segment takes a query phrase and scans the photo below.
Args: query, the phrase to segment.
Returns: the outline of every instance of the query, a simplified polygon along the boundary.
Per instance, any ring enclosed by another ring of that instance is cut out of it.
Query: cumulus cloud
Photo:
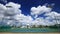
[[[20,22],[23,23],[27,24],[26,25],[32,22],[32,20],[33,20],[31,16],[27,15],[29,16],[25,16],[24,14],[19,14],[14,17],[14,18]]]
[[[5,5],[7,6],[11,6],[16,9],[20,8],[21,6],[21,5],[16,3],[10,2]]]
[[[31,23],[34,25],[39,26],[40,25],[49,26],[57,24],[56,21],[52,20],[51,18],[47,17],[45,19],[41,17],[37,18]]]
[[[53,11],[49,13],[46,13],[45,16],[47,16],[46,19],[51,20],[55,21],[51,23],[60,24],[59,22],[60,20],[60,14],[54,11]]]
[[[40,5],[37,7],[32,7],[31,10],[31,15],[36,15],[34,16],[38,15],[37,16],[44,13],[52,11],[51,10],[51,8],[44,6],[40,6]]]
[[[38,23],[36,25],[39,24],[39,25],[48,25],[49,27],[50,25],[60,24],[59,21],[60,21],[60,18],[59,17],[60,17],[60,13],[57,13],[58,12],[52,11],[52,8],[49,7],[46,7],[46,5],[43,5],[43,6],[33,7],[31,8],[31,15],[34,15],[35,19],[37,19],[37,17],[39,18],[39,21],[36,20],[34,20],[35,23]],[[40,17],[37,16],[42,14],[45,13],[44,16],[46,16],[45,20],[44,18],[42,20],[41,19]],[[41,20],[41,21],[40,20]],[[36,21],[36,22],[35,21]],[[57,21],[57,22],[56,22]],[[40,23],[40,24],[39,24]]]
[[[11,15],[14,15],[22,12],[21,11],[19,8],[22,6],[20,4],[12,3],[14,2],[10,2],[4,6],[8,7],[7,8],[6,12],[7,10],[6,14],[7,13]]]
[[[45,23],[43,18],[41,17],[37,18],[31,23],[34,25],[44,25]]]
[[[60,23],[59,23],[60,21],[57,21],[57,23],[56,23],[56,20],[55,19],[60,19],[60,14],[54,11],[52,11],[52,8],[49,7],[46,7],[45,5],[41,6],[40,5],[38,7],[33,7],[31,8],[31,15],[24,15],[24,14],[22,14],[22,10],[19,9],[21,8],[21,5],[16,3],[11,2],[7,3],[6,5],[0,4],[0,23],[1,25],[10,25],[10,26],[17,26],[18,27],[19,26],[29,25],[30,27],[31,25],[35,25],[38,26],[38,25],[44,25],[45,26],[47,25],[47,26],[50,26],[50,25],[60,24]],[[45,13],[44,16],[48,16],[45,18],[44,17],[38,17],[38,15],[40,15],[44,13]],[[35,19],[34,20],[32,16],[34,16]],[[57,16],[58,18],[56,18]],[[31,15],[33,15],[31,16]],[[35,16],[34,15],[35,15]]]
[[[10,2],[5,5],[1,4],[0,5],[0,16],[1,14],[0,19],[0,23],[6,23],[6,25],[8,21],[9,22],[8,20],[15,20],[13,19],[14,17],[13,16],[17,14],[20,14],[21,12],[21,10],[19,8],[22,6],[20,4],[12,3],[14,2]]]
[[[0,12],[0,16],[1,14],[0,19],[0,23],[2,23],[6,25],[16,26],[20,26],[24,24],[25,25],[29,24],[30,25],[33,20],[31,16],[29,15],[25,16],[27,15],[22,14],[20,8],[22,7],[20,6],[22,5],[18,4],[12,2],[7,3],[6,5],[0,4],[1,5],[0,8],[1,6],[0,10],[1,8]]]

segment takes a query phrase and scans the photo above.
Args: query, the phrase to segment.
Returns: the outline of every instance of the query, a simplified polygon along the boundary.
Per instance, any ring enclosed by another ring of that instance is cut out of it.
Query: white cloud
[[[49,13],[46,13],[45,16],[47,16],[46,19],[54,21],[52,23],[52,24],[55,23],[56,24],[60,24],[59,22],[60,20],[60,14],[54,11],[53,11]]]
[[[45,19],[41,17],[37,18],[32,22],[32,24],[37,26],[41,25],[48,26],[55,25],[56,23],[52,21],[50,21],[50,17],[48,20],[47,18]]]
[[[25,16],[24,14],[19,14],[15,16],[15,19],[22,23],[25,23],[26,25],[31,23],[33,19],[32,18],[32,17],[28,15],[29,16]]]
[[[59,24],[60,20],[57,19],[60,19],[60,13],[58,13],[54,11],[51,10],[53,9],[45,6],[39,6],[37,7],[32,7],[31,10],[31,15],[35,15],[34,18],[35,16],[35,20],[33,21],[35,25],[35,22],[37,26],[37,24],[41,25],[46,25],[50,26],[51,25],[60,24],[60,22]],[[38,17],[38,15],[45,13],[44,16],[48,16],[44,19],[43,17],[42,21],[40,17]],[[38,18],[37,17],[40,19],[36,20]],[[57,20],[57,24],[56,22]],[[38,20],[39,20],[39,21],[38,22]],[[39,24],[39,23],[40,23],[41,24]]]
[[[59,16],[60,14],[54,11],[48,13],[46,13],[45,16]]]
[[[0,15],[2,15],[0,18],[1,18],[0,21],[4,21],[3,22],[3,24],[6,23],[8,25],[12,25],[10,26],[14,25],[18,26],[24,23],[26,25],[31,24],[32,20],[33,20],[31,16],[27,15],[27,16],[21,13],[21,10],[19,8],[22,6],[20,4],[12,3],[14,2],[10,2],[5,5],[1,4],[0,8],[1,6],[0,10],[1,8],[0,13],[1,11]],[[3,8],[2,9],[2,7],[3,7]],[[4,8],[5,8],[5,9],[4,10]],[[4,20],[2,20],[2,19],[3,19]],[[0,23],[1,23],[2,22],[0,22]]]
[[[9,3],[5,5],[1,4],[0,5],[0,23],[4,23],[2,24],[9,22],[11,20],[15,21],[14,20],[13,18],[15,18],[13,16],[21,13],[21,10],[19,8],[22,6],[20,4],[12,3],[14,2],[9,2]]]
[[[7,4],[6,5],[6,6],[10,6],[14,8],[15,9],[21,8],[21,5],[16,3],[10,2]]]
[[[40,6],[36,7],[32,7],[31,10],[31,15],[37,15],[37,16],[44,13],[44,12],[47,13],[45,12],[50,12],[51,10],[51,8],[44,6]]]
[[[6,13],[12,15],[14,15],[22,12],[21,11],[19,8],[22,6],[20,4],[12,3],[14,2],[10,2],[4,6],[8,7],[7,8],[6,12],[7,11]]]
[[[41,17],[37,18],[31,23],[34,25],[44,25],[44,19]]]
[[[21,13],[22,11],[19,8],[21,8],[21,5],[16,3],[11,2],[7,3],[6,5],[0,4],[0,24],[3,23],[3,25],[5,24],[6,25],[6,24],[11,26],[17,26],[17,27],[23,25],[24,26],[24,25],[29,25],[30,26],[30,25],[43,25],[46,26],[47,25],[50,26],[51,25],[57,24],[56,22],[56,20],[53,20],[53,18],[55,18],[55,15],[57,17],[58,15],[59,17],[57,19],[60,19],[60,13],[58,13],[51,10],[52,8],[46,7],[46,6],[38,6],[38,7],[33,7],[31,8],[31,15],[28,15],[27,16]],[[43,17],[37,17],[38,15],[45,13],[44,16],[48,16],[44,19]],[[32,16],[34,16],[35,18],[34,20]],[[59,23],[60,21],[57,21],[59,25],[60,23]],[[31,16],[31,15],[33,15]],[[34,15],[35,15],[35,16]],[[52,20],[52,21],[51,21]]]

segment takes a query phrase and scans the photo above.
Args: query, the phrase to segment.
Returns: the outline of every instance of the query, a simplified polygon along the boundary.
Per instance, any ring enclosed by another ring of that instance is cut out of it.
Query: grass
[[[21,28],[13,27],[15,28],[8,26],[0,26],[0,32],[60,32],[60,26],[58,29],[55,25],[55,27],[51,27],[50,25],[50,27],[46,27],[34,28]]]
[[[60,32],[60,29],[54,28],[9,28],[7,29],[3,28],[5,29],[0,29],[0,32]]]

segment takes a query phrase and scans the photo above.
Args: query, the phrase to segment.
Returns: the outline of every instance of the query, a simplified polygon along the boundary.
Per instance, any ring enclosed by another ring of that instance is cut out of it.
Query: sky
[[[47,3],[50,5],[50,4],[56,4],[53,6],[54,9],[53,10],[55,10],[56,12],[60,13],[60,0],[7,0],[7,2],[15,2],[15,3],[21,4],[22,7],[21,8],[22,11],[24,11],[22,13],[24,13],[26,15],[31,13],[29,13],[30,12],[30,8],[34,6],[43,5]],[[0,1],[0,2],[5,4],[5,2],[3,1],[2,2]],[[55,9],[56,8],[56,9]]]
[[[1,14],[0,19],[0,25],[5,25],[6,24],[11,26],[15,25],[17,26],[24,25],[22,26],[26,25],[30,25],[28,26],[35,25],[42,25],[47,26],[45,25],[49,26],[57,24],[60,24],[60,1],[59,3],[60,0],[0,0],[0,16]],[[57,22],[56,24],[56,20],[58,20]]]
[[[31,7],[33,7],[33,6],[44,5],[45,3],[51,4],[54,3],[55,5],[53,6],[54,8],[53,10],[57,11],[57,12],[60,12],[60,0],[12,0],[12,2],[15,2],[21,4],[23,6],[21,8],[24,14],[25,13],[25,14],[28,14],[30,10]],[[8,0],[9,1],[9,0]],[[10,1],[11,1],[11,0]],[[56,9],[55,9],[56,8]]]

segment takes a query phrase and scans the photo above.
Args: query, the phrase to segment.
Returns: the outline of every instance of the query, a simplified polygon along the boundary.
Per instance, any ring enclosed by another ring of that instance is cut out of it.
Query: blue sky
[[[53,6],[53,10],[59,13],[60,13],[60,0],[7,0],[7,2],[14,2],[20,4],[21,4],[21,9],[23,14],[26,14],[24,15],[30,14],[30,11],[31,7],[40,5],[44,5],[44,4],[48,3],[49,5],[53,3],[56,5]],[[1,1],[0,1],[0,3],[5,3]]]
[[[22,5],[21,10],[22,8],[23,13],[28,14],[31,8],[31,7],[35,6],[42,5],[46,3],[50,4],[54,3],[55,5],[54,4],[54,9],[52,9],[58,12],[60,12],[60,0],[12,0],[12,2],[14,2],[18,3]]]

